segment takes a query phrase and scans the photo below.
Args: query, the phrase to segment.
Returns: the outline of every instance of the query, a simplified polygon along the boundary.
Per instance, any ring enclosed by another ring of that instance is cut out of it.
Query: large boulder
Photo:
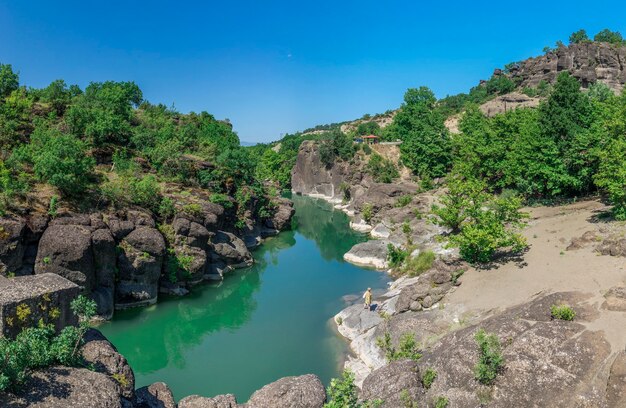
[[[94,261],[90,227],[81,225],[58,222],[49,226],[44,233],[40,241],[34,270],[35,274],[50,273],[55,273],[79,285],[86,293],[90,292],[95,285],[96,279],[95,265]]]
[[[293,207],[293,202],[284,198],[275,199],[274,205],[277,207],[271,218],[266,221],[266,227],[280,231],[292,228],[291,227],[291,219],[295,213],[295,209]]]
[[[131,406],[129,401],[125,400],[121,395],[119,386],[107,375],[82,368],[54,367],[32,373],[31,377],[18,395],[0,393],[0,405],[4,408],[124,408]]]
[[[15,217],[16,218],[4,218],[0,219],[0,275],[6,276],[17,271],[21,268],[25,250],[25,246],[23,240],[26,229],[26,224],[23,219]]]
[[[135,408],[177,408],[177,405],[175,401],[171,390],[167,384],[162,382],[157,382],[145,387],[139,388],[136,392],[136,397]]]
[[[230,394],[220,395],[212,398],[202,397],[197,395],[193,395],[182,399],[179,403],[178,408],[236,408],[238,407],[236,399],[234,395]]]
[[[0,335],[9,338],[13,338],[21,332],[23,328],[35,326],[41,321],[45,324],[52,324],[59,333],[65,326],[77,324],[77,318],[72,311],[70,306],[72,301],[78,296],[79,287],[65,278],[55,274],[41,274],[41,275],[17,277],[12,279],[0,278]]]
[[[84,344],[80,350],[86,363],[92,366],[96,371],[107,375],[117,382],[121,390],[123,396],[128,399],[132,399],[134,395],[135,383],[135,379],[133,371],[125,357],[121,355],[113,345],[98,330],[90,329],[84,336]]]
[[[326,393],[323,385],[317,376],[311,374],[295,377],[286,377],[265,386],[253,394],[248,402],[245,406],[248,408],[322,408],[326,399]]]
[[[402,407],[412,400],[417,400],[423,389],[421,379],[420,370],[417,362],[410,360],[393,361],[389,364],[376,370],[365,379],[362,388],[361,398],[365,400],[369,400],[373,401],[379,399],[383,401],[382,407]]]
[[[477,407],[489,400],[489,407],[599,407],[608,406],[607,401],[620,395],[626,390],[626,383],[620,380],[610,381],[608,372],[614,359],[610,346],[605,337],[604,332],[588,329],[586,325],[598,315],[586,301],[587,297],[576,293],[558,293],[538,298],[526,304],[510,308],[478,323],[445,334],[430,347],[424,349],[422,358],[418,362],[421,371],[432,367],[437,373],[437,378],[429,389],[422,389],[418,384],[407,389],[419,406],[428,406],[440,396],[449,399],[449,406],[464,408]],[[481,328],[499,337],[505,363],[493,385],[487,387],[476,381],[474,368],[479,358],[479,351],[474,334]],[[413,333],[418,335],[417,343],[427,345],[429,340],[442,334],[436,332],[424,339],[422,328],[412,328],[412,313],[404,313],[391,318],[389,323],[398,327],[388,329],[396,333]],[[568,303],[577,313],[575,322],[553,320],[550,315],[550,305]],[[385,379],[374,377],[365,381],[372,390],[368,396],[378,391],[371,386],[392,388],[398,380],[392,376],[386,384],[381,384]],[[613,372],[620,377],[621,369],[618,362]],[[438,311],[414,313],[417,317]]]
[[[166,248],[164,238],[157,229],[146,226],[140,226],[127,235],[118,246],[118,253],[119,281],[116,292],[116,308],[124,308],[156,303],[158,292],[158,282],[162,271]]]
[[[388,263],[387,258],[389,241],[381,240],[373,240],[354,245],[343,257],[345,261],[362,266],[373,267],[377,269],[384,269],[388,268]]]
[[[245,267],[249,266],[254,262],[251,254],[244,242],[233,234],[228,232],[218,231],[213,241],[213,261],[224,261],[225,263],[234,267]]]

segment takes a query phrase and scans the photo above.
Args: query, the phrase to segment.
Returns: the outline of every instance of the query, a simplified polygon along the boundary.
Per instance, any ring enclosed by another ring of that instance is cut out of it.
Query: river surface
[[[330,379],[339,375],[348,349],[346,342],[336,332],[332,317],[344,307],[350,294],[359,296],[367,287],[384,288],[389,280],[386,274],[357,267],[343,261],[342,256],[355,244],[366,238],[350,230],[347,216],[323,201],[294,195],[296,214],[294,218],[295,228],[265,241],[253,254],[256,262],[253,267],[229,273],[222,282],[208,284],[194,289],[184,298],[161,297],[158,304],[147,308],[117,312],[113,320],[98,327],[128,360],[135,372],[137,388],[162,380],[171,387],[177,399],[193,394],[207,396],[234,393],[240,403],[245,402],[254,391],[281,377],[314,373],[327,385]]]

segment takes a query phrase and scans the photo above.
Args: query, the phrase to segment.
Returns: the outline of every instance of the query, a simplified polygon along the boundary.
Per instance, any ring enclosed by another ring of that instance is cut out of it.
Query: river
[[[363,241],[365,237],[350,230],[347,216],[323,201],[294,195],[295,208],[294,229],[267,240],[253,253],[256,262],[254,266],[228,274],[222,282],[202,285],[183,298],[161,297],[158,304],[147,308],[117,312],[114,319],[98,327],[128,360],[135,372],[137,388],[161,380],[171,387],[177,400],[193,393],[206,396],[234,393],[240,403],[245,402],[254,391],[281,377],[311,373],[318,375],[326,385],[339,374],[348,350],[347,343],[336,333],[331,317],[345,307],[350,295],[359,295],[368,287],[384,288],[389,280],[386,274],[357,267],[343,261],[342,256],[356,243]]]

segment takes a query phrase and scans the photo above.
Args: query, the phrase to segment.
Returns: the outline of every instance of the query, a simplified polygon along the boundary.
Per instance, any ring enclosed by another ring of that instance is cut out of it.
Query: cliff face
[[[291,183],[293,192],[300,194],[321,197],[334,202],[341,202],[343,198],[343,193],[341,190],[341,184],[355,177],[360,177],[360,174],[351,173],[349,164],[344,162],[334,162],[331,168],[326,166],[321,162],[318,146],[314,141],[304,141],[300,147],[295,165],[292,171],[292,176]]]
[[[243,228],[235,228],[223,206],[196,197],[196,206],[180,209],[170,224],[158,225],[149,210],[129,209],[88,213],[62,212],[54,217],[42,214],[14,215],[0,218],[0,276],[24,276],[50,273],[62,276],[80,287],[81,291],[96,301],[99,316],[110,318],[114,310],[156,303],[159,293],[184,295],[188,288],[205,280],[218,280],[230,270],[251,265],[253,261],[249,248],[256,246],[262,238],[288,228],[294,211],[290,202],[283,199],[274,199],[275,214],[267,220],[255,220],[250,213]]]
[[[510,71],[510,77],[521,79],[521,86],[535,87],[542,81],[550,83],[554,82],[558,74],[563,71],[567,71],[579,80],[584,88],[598,81],[604,83],[615,91],[620,91],[626,83],[626,48],[606,43],[591,42],[580,44],[573,44],[567,47],[561,47],[542,56],[528,59],[517,64]]]

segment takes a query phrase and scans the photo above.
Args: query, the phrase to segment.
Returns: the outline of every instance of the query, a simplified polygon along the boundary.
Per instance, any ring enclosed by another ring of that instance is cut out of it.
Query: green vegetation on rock
[[[484,329],[480,329],[475,335],[475,339],[479,349],[479,360],[474,368],[475,377],[481,384],[488,385],[492,384],[504,364],[504,359],[502,355],[500,342],[497,336],[492,333],[486,333]]]

